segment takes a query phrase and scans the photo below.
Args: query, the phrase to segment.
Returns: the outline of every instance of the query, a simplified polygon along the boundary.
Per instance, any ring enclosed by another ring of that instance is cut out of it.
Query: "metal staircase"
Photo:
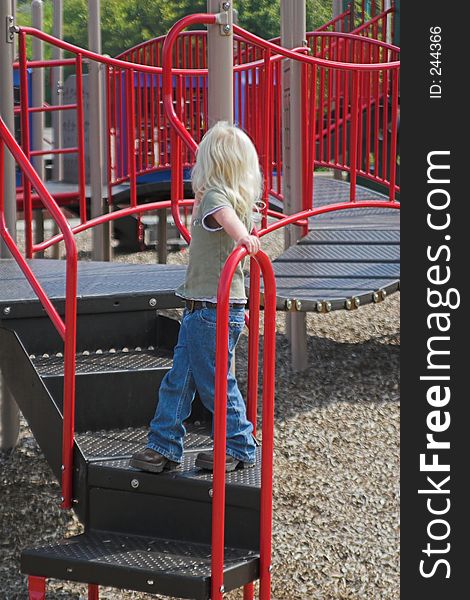
[[[55,578],[163,594],[175,597],[204,599],[210,597],[211,562],[212,474],[194,467],[197,451],[212,448],[211,425],[198,399],[188,423],[183,464],[176,470],[157,475],[137,471],[128,466],[130,456],[145,445],[147,426],[154,412],[159,384],[172,363],[172,354],[179,328],[178,322],[159,314],[159,307],[179,307],[181,302],[168,287],[169,282],[174,287],[184,274],[184,268],[151,265],[127,266],[104,263],[80,263],[78,282],[77,340],[73,507],[85,527],[85,533],[58,543],[24,551],[21,560],[22,571],[33,577],[31,581],[43,586],[44,578]],[[61,451],[63,386],[63,344],[39,302],[27,289],[15,261],[0,260],[0,359],[4,376],[55,475],[60,481],[62,460]],[[227,474],[224,576],[225,591],[242,586],[256,579],[259,571],[259,533],[260,467]],[[30,262],[39,280],[56,306],[63,302],[63,261],[36,260]]]

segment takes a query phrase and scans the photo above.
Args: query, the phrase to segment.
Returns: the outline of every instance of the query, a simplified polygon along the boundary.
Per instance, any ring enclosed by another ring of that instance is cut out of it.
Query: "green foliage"
[[[206,12],[207,0],[101,0],[103,52],[113,56],[146,40],[165,34],[176,21],[185,15],[197,12]],[[267,40],[280,35],[280,0],[234,0],[234,5],[239,13],[239,25]],[[64,0],[64,39],[81,47],[88,47],[87,27],[88,15],[88,0]],[[332,18],[332,0],[307,0],[307,30],[313,30]],[[19,0],[17,21],[19,25],[31,25],[30,0]],[[52,34],[52,0],[44,0],[45,30]]]

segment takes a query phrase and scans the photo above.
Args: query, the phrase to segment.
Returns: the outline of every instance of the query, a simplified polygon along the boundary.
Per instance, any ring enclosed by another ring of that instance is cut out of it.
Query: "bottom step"
[[[122,535],[96,531],[63,540],[58,543],[23,551],[21,559],[21,571],[29,575],[88,583],[165,595],[173,597],[205,600],[210,598],[211,574],[211,546],[164,539]],[[259,556],[255,552],[239,549],[225,548],[224,585],[226,591],[240,587],[258,578],[259,568]]]

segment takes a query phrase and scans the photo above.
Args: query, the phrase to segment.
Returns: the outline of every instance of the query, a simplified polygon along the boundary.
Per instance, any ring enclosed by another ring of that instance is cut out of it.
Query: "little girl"
[[[217,288],[221,271],[228,257],[236,246],[244,245],[250,254],[256,254],[260,248],[259,238],[249,234],[253,208],[261,193],[262,181],[257,153],[249,137],[241,130],[224,122],[217,122],[204,136],[197,151],[196,162],[192,172],[192,185],[195,196],[189,251],[189,262],[185,282],[175,292],[187,301],[177,343],[174,352],[173,366],[161,383],[158,406],[150,427],[146,449],[135,454],[129,463],[132,467],[157,473],[175,467],[182,459],[185,430],[183,422],[189,417],[193,400],[197,391],[204,406],[213,414],[214,402]],[[253,427],[247,418],[245,404],[230,366],[232,362],[235,347],[243,329],[246,299],[242,267],[239,263],[234,276],[230,292],[227,406],[227,428],[226,471],[254,465],[256,446],[252,433]],[[196,467],[213,470],[213,452],[197,455]]]

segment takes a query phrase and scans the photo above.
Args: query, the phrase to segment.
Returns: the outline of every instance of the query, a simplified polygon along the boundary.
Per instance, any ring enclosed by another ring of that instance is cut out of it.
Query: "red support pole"
[[[245,585],[243,589],[243,600],[253,600],[254,598],[254,585],[251,581],[251,583]]]
[[[96,584],[89,584],[88,587],[88,600],[99,600],[99,586]]]
[[[29,600],[44,600],[46,597],[46,577],[30,576],[28,578],[28,586]]]

